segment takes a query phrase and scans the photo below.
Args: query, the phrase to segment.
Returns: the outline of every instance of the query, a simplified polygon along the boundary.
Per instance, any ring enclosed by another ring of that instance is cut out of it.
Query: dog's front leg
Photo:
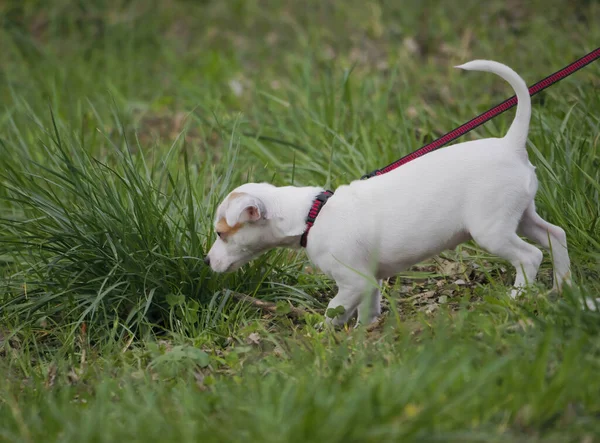
[[[326,323],[335,326],[342,326],[347,323],[359,306],[363,303],[369,303],[369,312],[371,309],[371,298],[364,295],[373,289],[367,285],[354,282],[347,284],[337,282],[339,290],[337,294],[329,303],[326,312]]]

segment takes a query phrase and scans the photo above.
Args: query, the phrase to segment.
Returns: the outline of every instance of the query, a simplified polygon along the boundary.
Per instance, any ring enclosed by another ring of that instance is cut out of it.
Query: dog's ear
[[[264,203],[258,198],[246,193],[234,193],[229,196],[229,203],[225,212],[225,217],[226,221],[229,226],[234,226],[239,223],[254,222],[266,218],[266,211]]]

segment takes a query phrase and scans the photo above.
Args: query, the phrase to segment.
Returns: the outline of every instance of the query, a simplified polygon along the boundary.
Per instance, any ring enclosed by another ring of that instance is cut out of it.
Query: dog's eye
[[[222,238],[222,232],[216,232],[217,236],[220,238]]]

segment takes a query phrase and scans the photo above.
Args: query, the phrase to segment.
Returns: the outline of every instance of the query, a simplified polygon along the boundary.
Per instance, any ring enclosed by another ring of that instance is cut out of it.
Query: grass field
[[[349,441],[514,441],[600,442],[600,314],[580,307],[582,297],[598,297],[600,285],[600,63],[593,64],[535,98],[528,149],[541,183],[536,203],[543,217],[567,230],[575,287],[562,295],[550,294],[552,272],[546,255],[536,286],[516,302],[508,298],[512,267],[469,243],[420,265],[384,284],[386,318],[376,330],[317,331],[315,327],[335,290],[334,283],[312,269],[303,252],[274,251],[232,275],[213,275],[201,260],[213,239],[213,209],[232,187],[249,180],[336,188],[413,150],[513,94],[508,85],[491,74],[459,72],[451,67],[478,57],[507,62],[531,84],[595,48],[600,41],[600,4],[593,1],[348,1],[234,0],[230,1],[120,0],[73,1],[5,0],[0,9],[0,441],[248,441],[252,442]],[[503,135],[514,115],[508,111],[463,139]],[[234,299],[234,292],[277,303],[278,312],[267,314]],[[291,305],[309,312],[297,321],[285,316]]]

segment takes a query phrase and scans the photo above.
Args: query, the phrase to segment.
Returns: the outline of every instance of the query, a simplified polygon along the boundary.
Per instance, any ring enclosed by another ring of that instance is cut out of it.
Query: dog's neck
[[[317,195],[325,190],[319,187],[301,187],[287,186],[274,188],[268,200],[269,201],[268,216],[277,232],[277,236],[279,241],[279,246],[294,247],[292,248],[300,247],[300,239],[306,228],[306,218]]]

